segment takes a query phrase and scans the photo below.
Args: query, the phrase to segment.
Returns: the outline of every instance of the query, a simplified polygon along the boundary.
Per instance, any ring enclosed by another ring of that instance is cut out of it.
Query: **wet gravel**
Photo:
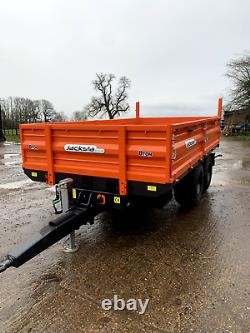
[[[250,332],[250,143],[228,138],[223,140],[218,152],[223,154],[223,158],[217,159],[212,184],[199,206],[189,211],[182,211],[174,200],[161,210],[144,210],[123,218],[108,214],[103,214],[97,217],[94,225],[83,226],[76,235],[81,248],[76,254],[67,254],[62,251],[62,242],[55,245],[18,269],[12,268],[0,275],[0,332],[166,332]],[[36,231],[46,224],[53,215],[51,200],[54,196],[53,190],[46,185],[29,181],[23,173],[21,167],[20,146],[15,144],[0,144],[0,258],[17,244],[27,239]],[[113,299],[115,294],[126,300],[130,298],[150,299],[148,307],[144,315],[128,311],[105,311],[101,309],[101,301],[106,298]]]

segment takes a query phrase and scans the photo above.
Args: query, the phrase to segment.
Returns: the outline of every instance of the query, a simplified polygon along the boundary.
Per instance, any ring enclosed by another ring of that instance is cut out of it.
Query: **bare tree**
[[[120,78],[118,82],[118,86],[115,93],[113,91],[114,89],[113,84],[115,79],[115,75],[111,74],[96,74],[96,79],[92,83],[94,87],[95,91],[100,95],[92,97],[91,101],[85,108],[85,110],[90,117],[94,117],[98,116],[102,117],[106,115],[111,119],[112,119],[129,110],[129,106],[127,101],[128,97],[127,91],[130,86],[130,80],[124,76]]]
[[[74,111],[73,113],[72,120],[75,121],[82,121],[87,120],[87,115],[86,111]]]
[[[39,115],[38,113],[37,115],[37,107],[35,101],[32,100],[28,98],[25,98],[24,104],[23,117],[24,122],[27,123],[36,122]]]
[[[6,130],[11,131],[18,135],[19,124],[24,123],[34,123],[44,121],[46,122],[51,121],[57,121],[55,122],[64,121],[67,119],[66,115],[62,112],[56,112],[53,108],[52,103],[46,100],[32,100],[28,98],[20,97],[9,97],[9,98],[1,100],[1,114],[2,116],[0,120],[0,137],[2,137],[1,133],[6,134]]]
[[[3,131],[3,117],[4,111],[2,111],[2,102],[3,102],[5,101],[0,99],[0,142],[3,141],[7,140],[6,139]]]
[[[32,103],[32,105],[30,105],[30,114],[31,122],[34,123],[41,121],[41,117],[42,117],[40,108],[39,107],[39,100],[33,100]]]
[[[52,118],[51,121],[54,122],[63,122],[67,120],[67,116],[63,113],[65,112],[55,112],[55,113]]]
[[[11,127],[11,123],[10,118],[11,120],[10,113],[10,106],[9,99],[0,99],[1,116],[0,123],[2,120],[2,125],[1,123],[0,127],[2,130],[3,135],[4,137],[6,133],[5,132],[6,128],[10,129]],[[1,133],[0,136],[1,137],[2,137]],[[1,142],[1,138],[0,140]]]
[[[226,107],[227,110],[250,109],[250,54],[247,53],[240,57],[241,58],[233,59],[227,64],[228,70],[226,76],[233,82],[233,87],[230,92],[231,100]]]
[[[17,130],[17,125],[20,123],[25,122],[24,116],[25,112],[26,104],[25,98],[21,97],[15,97],[13,98],[14,116],[15,126]],[[27,119],[27,115],[26,113],[26,117]]]
[[[55,115],[55,111],[53,107],[53,105],[50,101],[43,99],[41,100],[39,100],[39,105],[38,103],[39,110],[43,118],[44,123],[45,122],[49,122]]]
[[[9,102],[9,107],[10,123],[10,129],[12,129],[12,131],[16,128],[15,119],[16,118],[15,115],[14,100],[13,96],[8,98]]]

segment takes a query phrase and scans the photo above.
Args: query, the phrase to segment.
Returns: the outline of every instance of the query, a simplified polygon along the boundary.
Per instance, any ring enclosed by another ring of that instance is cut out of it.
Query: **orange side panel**
[[[172,162],[171,171],[171,177],[174,181],[177,179],[196,163],[204,158],[208,153],[214,149],[219,145],[220,137],[220,131],[219,120],[210,119],[212,120],[197,123],[193,123],[193,125],[188,127],[184,124],[181,126],[178,124],[173,130],[173,146],[174,158]]]

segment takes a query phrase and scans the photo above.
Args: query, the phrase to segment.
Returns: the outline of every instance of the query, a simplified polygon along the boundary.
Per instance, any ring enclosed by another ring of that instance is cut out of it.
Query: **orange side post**
[[[118,135],[119,135],[118,139],[119,145],[119,193],[121,196],[126,195],[127,195],[127,186],[126,167],[126,127],[120,127],[118,131]]]
[[[222,110],[223,100],[221,96],[218,100],[218,118],[221,119],[222,117]]]
[[[45,125],[45,137],[47,149],[47,160],[48,170],[47,183],[51,185],[55,184],[54,166],[53,161],[52,141],[51,129],[52,128],[48,125]]]
[[[136,103],[136,119],[139,120],[140,116],[140,103],[138,100]]]
[[[171,174],[172,154],[172,130],[171,125],[168,125],[166,129],[166,183],[168,183],[170,182]]]

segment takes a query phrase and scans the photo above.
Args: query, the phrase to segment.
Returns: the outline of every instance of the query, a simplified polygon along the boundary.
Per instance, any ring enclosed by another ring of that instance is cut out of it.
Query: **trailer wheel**
[[[192,207],[198,205],[202,197],[204,186],[204,173],[203,166],[200,164],[196,166],[194,170],[184,177],[180,182],[176,184],[174,189],[175,197],[176,201],[181,205],[188,208],[188,207]]]
[[[205,160],[204,165],[204,187],[203,191],[205,192],[209,187],[211,183],[212,176],[212,172],[213,164],[214,166],[213,160],[211,156],[210,156]]]

